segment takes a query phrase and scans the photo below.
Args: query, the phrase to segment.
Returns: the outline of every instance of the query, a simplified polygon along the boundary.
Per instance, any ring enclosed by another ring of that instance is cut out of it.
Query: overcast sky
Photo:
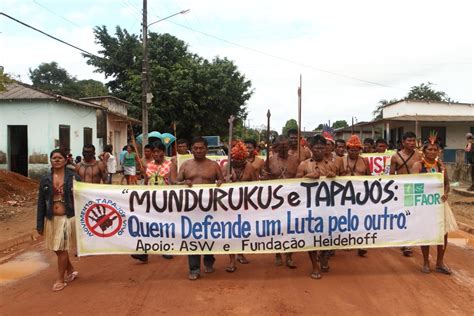
[[[233,60],[245,76],[252,81],[254,94],[247,104],[249,114],[247,123],[253,126],[266,124],[266,109],[272,109],[272,126],[279,131],[288,119],[297,117],[297,91],[300,73],[303,77],[303,108],[302,129],[313,130],[319,123],[344,119],[350,122],[353,115],[360,121],[371,120],[373,110],[380,99],[402,98],[411,87],[429,81],[435,83],[435,89],[445,91],[454,101],[474,103],[474,75],[472,62],[474,58],[474,1],[375,0],[315,1],[242,0],[238,1],[206,0],[149,0],[149,23],[187,8],[192,11],[152,25],[149,31],[169,33],[187,42],[191,51],[209,59],[217,55]],[[94,42],[92,27],[105,24],[112,31],[117,24],[133,33],[140,34],[142,0],[0,0],[1,11],[91,52],[97,52],[99,48]],[[20,76],[22,81],[29,82],[28,69],[37,67],[40,63],[56,61],[71,74],[81,79],[106,80],[102,75],[93,72],[79,52],[12,21],[0,15],[0,63],[8,73]]]

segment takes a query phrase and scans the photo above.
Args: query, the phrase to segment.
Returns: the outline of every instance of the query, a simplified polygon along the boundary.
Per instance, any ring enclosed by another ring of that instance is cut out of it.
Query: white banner
[[[408,175],[371,177],[348,177],[314,180],[300,179],[224,184],[220,187],[205,185],[189,187],[179,186],[164,187],[100,185],[76,182],[74,189],[78,251],[79,255],[151,253],[170,254],[211,254],[292,252],[320,249],[347,249],[442,244],[444,232],[444,206],[440,199],[443,193],[443,179],[441,174]]]
[[[369,163],[369,168],[372,175],[384,175],[382,174],[389,175],[390,173],[390,168],[391,158],[395,151],[387,151],[384,153],[362,153],[361,156],[367,158],[367,159]]]

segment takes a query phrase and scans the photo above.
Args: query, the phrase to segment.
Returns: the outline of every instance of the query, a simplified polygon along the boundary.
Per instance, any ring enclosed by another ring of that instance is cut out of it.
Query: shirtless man
[[[269,170],[264,170],[262,179],[266,180],[271,179],[282,179],[295,178],[299,162],[297,155],[289,155],[289,142],[287,137],[282,135],[278,136],[273,145],[273,148],[275,152],[273,156],[269,158]],[[292,269],[297,268],[292,259],[292,253],[286,253],[286,266]],[[275,259],[275,263],[277,266],[282,265],[282,259],[281,254],[277,253]]]
[[[215,161],[209,160],[206,156],[208,148],[208,143],[204,138],[198,137],[193,140],[191,145],[193,158],[184,162],[180,168],[178,173],[177,182],[186,184],[190,187],[194,184],[216,184],[220,186],[224,180],[220,167]],[[201,255],[189,255],[188,257],[189,269],[190,271],[188,276],[189,280],[196,280],[200,277]],[[213,255],[204,255],[205,274],[214,272],[213,264],[215,260]]]
[[[257,153],[256,148],[257,148],[255,140],[249,139],[245,141],[245,145],[247,149],[248,153],[247,161],[251,164],[255,171],[258,180],[262,172],[265,163],[263,159],[257,157]]]
[[[374,153],[374,140],[371,138],[365,138],[364,141],[363,148],[362,152],[365,153]]]
[[[317,179],[321,176],[325,176],[329,178],[335,177],[337,174],[337,168],[331,161],[326,158],[326,146],[327,141],[322,135],[316,135],[311,140],[312,158],[306,160],[300,163],[298,167],[296,177],[300,178],[304,177],[308,178]],[[329,255],[329,251],[321,251],[320,259],[321,265],[321,269],[317,261],[318,251],[309,251],[308,254],[311,260],[312,266],[312,270],[311,277],[315,279],[321,279],[321,270],[325,272],[329,271],[328,259]]]
[[[237,182],[254,181],[258,179],[255,170],[247,159],[249,152],[247,149],[246,145],[239,141],[232,147],[231,154],[231,171],[229,176],[228,171],[228,162],[222,166],[222,171],[224,178],[227,182]],[[236,254],[230,254],[230,263],[226,270],[228,272],[232,273],[237,269],[236,264]],[[237,261],[242,264],[248,264],[249,262],[243,254],[237,254]]]
[[[298,146],[300,146],[300,155],[299,160],[300,162],[305,160],[311,158],[311,151],[300,144],[300,140],[298,138],[298,130],[294,129],[289,129],[291,130],[288,130],[287,134],[289,141],[289,149],[288,154],[298,156]]]
[[[398,151],[391,157],[390,172],[391,175],[396,174],[410,174],[410,171],[415,163],[416,162],[421,160],[421,156],[419,154],[416,149],[416,135],[412,132],[405,132],[402,137],[402,141],[403,149]],[[408,247],[402,247],[401,249],[404,255],[408,257],[412,255],[412,250]]]
[[[341,139],[337,139],[335,142],[335,154],[340,157],[343,158],[346,152],[346,144],[345,140]]]
[[[82,180],[83,182],[100,184],[101,183],[107,183],[107,173],[105,164],[101,161],[95,160],[95,148],[93,144],[88,144],[83,147],[83,158],[81,162],[76,165],[76,172]]]
[[[369,163],[366,158],[360,157],[360,153],[363,147],[357,135],[352,135],[347,142],[347,156],[343,158],[345,172],[344,175],[349,176],[358,176],[371,175],[370,170]],[[361,248],[357,250],[359,256],[363,257],[367,253],[366,249]]]
[[[335,154],[335,142],[333,138],[329,133],[325,132],[324,132],[322,136],[326,139],[326,148],[325,157],[326,159],[334,164],[337,170],[336,172],[338,176],[339,175],[343,174],[344,172],[343,160],[342,160],[341,156]]]

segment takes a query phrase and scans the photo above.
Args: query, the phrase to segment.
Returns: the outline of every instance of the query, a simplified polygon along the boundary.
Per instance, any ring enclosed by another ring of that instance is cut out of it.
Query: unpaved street
[[[465,247],[449,246],[446,261],[455,272],[451,277],[434,272],[428,275],[420,273],[421,255],[417,248],[412,258],[404,258],[398,249],[385,249],[369,250],[368,258],[359,258],[354,251],[339,251],[331,260],[331,271],[323,276],[322,280],[309,279],[310,263],[305,252],[294,255],[299,268],[294,270],[273,266],[273,255],[250,255],[251,264],[239,266],[234,274],[224,272],[227,261],[225,256],[217,256],[215,273],[203,276],[199,281],[187,281],[187,257],[176,257],[170,261],[158,256],[152,256],[148,264],[141,264],[127,256],[107,256],[75,258],[74,263],[81,276],[61,292],[53,293],[50,289],[54,280],[56,267],[52,253],[42,250],[42,242],[24,249],[34,259],[33,266],[37,267],[37,261],[45,261],[51,265],[34,275],[1,287],[0,306],[1,315],[155,315],[159,313],[174,315],[236,315],[259,314],[267,315],[362,314],[387,314],[472,315],[474,296],[474,252]],[[460,235],[458,241],[466,242],[465,235]]]

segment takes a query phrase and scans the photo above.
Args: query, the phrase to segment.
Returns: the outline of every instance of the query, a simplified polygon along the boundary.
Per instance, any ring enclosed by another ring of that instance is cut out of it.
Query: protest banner
[[[103,185],[75,182],[74,194],[78,248],[78,255],[150,253],[171,254],[211,254],[288,252],[328,249],[368,248],[442,244],[444,233],[444,205],[441,199],[443,192],[443,174],[416,174],[416,175],[345,177],[318,180],[300,179],[223,184],[220,188],[214,185],[172,186],[167,187]]]
[[[384,153],[362,153],[361,156],[367,158],[369,165],[370,173],[373,175],[384,175],[382,174],[389,175],[390,173],[390,164],[392,155],[396,152],[392,151],[387,151]]]

